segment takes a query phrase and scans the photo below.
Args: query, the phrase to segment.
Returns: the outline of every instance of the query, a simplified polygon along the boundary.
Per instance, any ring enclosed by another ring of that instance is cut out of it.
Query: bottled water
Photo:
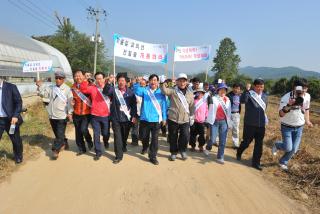
[[[11,124],[9,131],[9,134],[12,135],[14,134],[16,125],[15,124]]]

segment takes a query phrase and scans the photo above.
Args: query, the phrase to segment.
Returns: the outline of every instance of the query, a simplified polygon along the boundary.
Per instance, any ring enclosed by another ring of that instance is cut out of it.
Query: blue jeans
[[[219,144],[217,158],[220,159],[224,159],[224,154],[225,146],[227,138],[228,127],[227,122],[226,120],[223,120],[217,121],[217,119],[213,125],[210,125],[210,128],[211,134],[209,142],[207,144],[206,149],[211,151],[213,143],[219,134]]]
[[[281,165],[282,164],[287,165],[289,160],[291,159],[294,154],[298,151],[301,141],[302,134],[303,130],[303,126],[297,127],[290,127],[282,125],[281,124],[281,129],[283,142],[276,142],[275,145],[276,146],[278,150],[282,150],[286,152],[285,153],[281,158],[279,161]]]
[[[100,140],[100,136],[101,132],[104,140],[108,137],[109,133],[109,117],[101,117],[93,115],[92,116],[91,123],[93,130],[94,134],[94,138],[95,152],[97,156],[101,156],[102,152],[102,150]]]

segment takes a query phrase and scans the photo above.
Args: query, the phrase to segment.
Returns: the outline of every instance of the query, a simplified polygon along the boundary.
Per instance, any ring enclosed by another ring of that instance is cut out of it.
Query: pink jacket
[[[205,121],[208,115],[208,106],[207,102],[203,102],[205,103],[202,103],[200,107],[195,111],[195,122],[200,123],[206,122]],[[195,99],[194,103],[195,105],[202,99]]]

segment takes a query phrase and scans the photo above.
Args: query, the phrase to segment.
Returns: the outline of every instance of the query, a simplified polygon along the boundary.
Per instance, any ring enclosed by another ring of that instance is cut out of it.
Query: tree
[[[47,36],[41,36],[39,37],[33,36],[34,39],[44,42],[54,47],[63,53],[67,58],[73,71],[79,70],[89,71],[93,71],[94,51],[94,44],[90,42],[90,37],[87,35],[76,30],[76,28],[71,24],[70,19],[64,18],[62,25],[59,26],[55,34]],[[97,70],[107,73],[109,68],[110,61],[107,61],[105,56],[106,52],[105,46],[103,42],[98,44]]]
[[[228,81],[227,83],[230,87],[235,83],[236,83],[240,84],[243,89],[245,88],[243,87],[245,87],[247,83],[252,83],[252,78],[243,74],[237,74],[234,79]]]
[[[236,49],[237,49],[234,42],[229,38],[224,38],[220,43],[219,49],[217,50],[217,54],[215,58],[213,59],[214,65],[212,69],[211,70],[215,72],[216,72],[215,77],[215,79],[223,79],[227,82],[231,81],[237,76],[239,64],[241,60],[239,56],[240,55],[235,54]]]
[[[272,92],[273,94],[282,95],[285,93],[286,93],[288,85],[288,80],[286,78],[282,78],[277,81],[275,83],[272,88]]]

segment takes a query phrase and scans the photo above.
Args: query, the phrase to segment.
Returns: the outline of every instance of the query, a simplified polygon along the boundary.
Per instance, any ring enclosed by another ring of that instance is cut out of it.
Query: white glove
[[[164,75],[162,75],[158,78],[160,78],[160,83],[164,83],[166,80],[166,76]]]
[[[189,121],[190,121],[190,125],[191,127],[194,123],[194,116],[190,116]]]

